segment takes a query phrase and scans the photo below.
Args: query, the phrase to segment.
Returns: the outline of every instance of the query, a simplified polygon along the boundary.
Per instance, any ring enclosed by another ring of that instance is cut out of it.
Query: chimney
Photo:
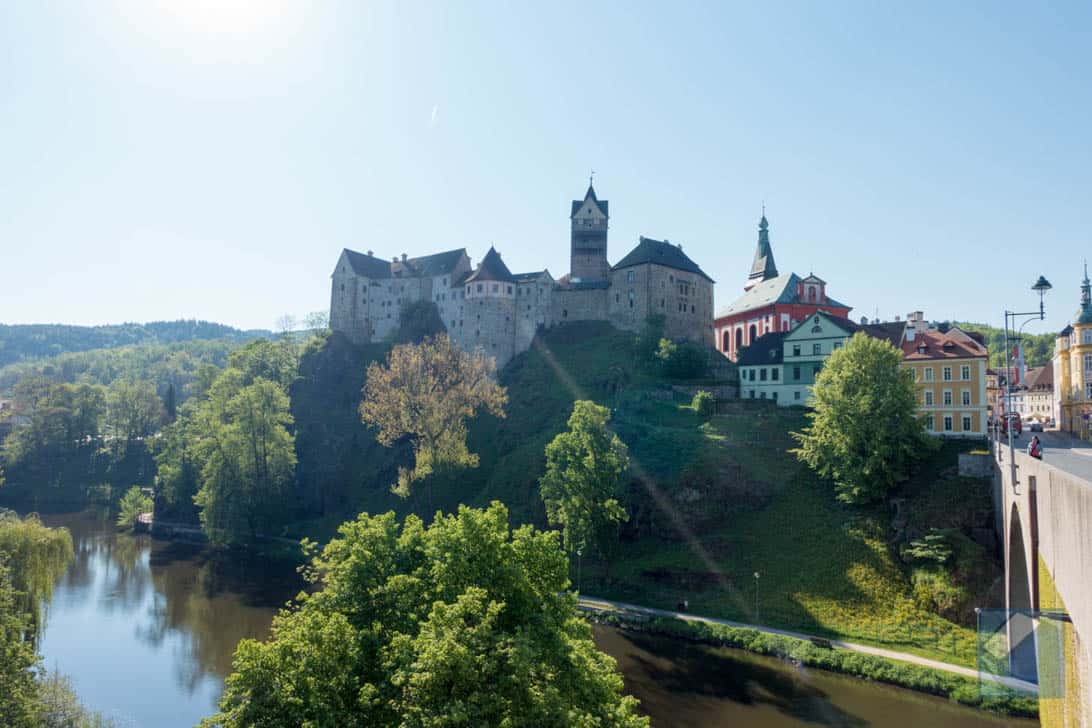
[[[403,263],[407,261],[407,257],[408,257],[406,253],[402,253],[401,255],[401,259]]]
[[[900,322],[900,317],[899,315],[895,315],[894,320],[895,323]]]
[[[368,250],[366,254],[370,257],[374,257],[374,254],[372,250]]]
[[[397,256],[393,256],[392,258],[392,262],[394,263],[398,263],[399,262],[399,258]]]

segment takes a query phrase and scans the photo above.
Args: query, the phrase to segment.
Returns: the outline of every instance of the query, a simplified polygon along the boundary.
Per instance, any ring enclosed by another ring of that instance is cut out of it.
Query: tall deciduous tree
[[[577,615],[575,598],[568,590],[567,565],[555,533],[538,532],[528,525],[511,531],[505,506],[494,502],[486,511],[461,507],[457,515],[440,516],[428,527],[411,515],[400,526],[393,513],[374,517],[365,514],[348,523],[313,562],[309,575],[322,587],[276,618],[269,642],[241,641],[217,714],[206,722],[206,726],[253,726],[426,727],[455,726],[565,728],[570,726],[635,728],[649,725],[636,711],[636,700],[622,695],[622,681],[613,659],[595,650],[589,625]]]
[[[14,593],[15,607],[25,617],[28,628],[27,637],[34,639],[41,623],[41,616],[52,595],[53,588],[73,557],[74,551],[73,542],[67,529],[53,529],[45,527],[35,514],[20,519],[11,511],[0,511],[0,563],[10,568],[9,576]]]
[[[110,433],[116,454],[123,444],[127,450],[137,441],[153,433],[162,421],[163,411],[162,402],[158,397],[153,383],[149,381],[120,380],[111,385],[107,394],[107,408]]]
[[[462,351],[444,334],[416,344],[398,345],[392,350],[385,365],[374,363],[369,366],[360,409],[362,421],[378,429],[377,440],[388,447],[407,435],[412,440],[415,462],[414,468],[400,468],[398,482],[391,490],[397,494],[407,498],[413,485],[441,469],[477,467],[478,455],[470,452],[467,445],[467,421],[481,409],[503,418],[508,392],[495,381],[495,360],[478,351],[472,354]]]
[[[237,370],[228,369],[214,384],[207,403],[198,413],[200,430],[204,433],[196,448],[201,467],[201,486],[194,499],[199,508],[202,525],[211,540],[223,542],[253,540],[257,535],[273,533],[287,515],[283,499],[293,479],[296,460],[293,437],[287,429],[292,423],[287,396],[277,384],[261,378],[246,386],[240,386],[242,379]]]
[[[575,401],[572,415],[568,421],[569,430],[558,434],[546,447],[546,471],[540,482],[540,490],[550,524],[563,526],[565,547],[571,552],[576,552],[593,544],[603,557],[608,557],[617,535],[618,523],[627,520],[626,510],[616,500],[622,476],[629,464],[628,451],[624,443],[608,427],[610,410],[591,401]]]
[[[844,347],[832,353],[815,381],[810,422],[802,432],[793,434],[799,445],[793,452],[819,475],[834,482],[838,500],[855,505],[883,498],[895,484],[907,477],[910,465],[923,449],[933,446],[917,408],[917,392],[910,371],[901,367],[902,353],[889,343],[858,333]]]
[[[31,643],[25,638],[30,625],[29,620],[19,607],[17,595],[10,580],[10,569],[0,557],[0,725],[16,728],[30,728],[37,725],[37,708],[38,690],[33,671],[40,663]]]

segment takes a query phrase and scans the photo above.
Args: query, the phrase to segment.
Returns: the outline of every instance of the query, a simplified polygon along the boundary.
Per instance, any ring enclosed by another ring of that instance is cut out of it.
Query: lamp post
[[[1011,347],[1009,334],[1010,324],[1015,327],[1017,318],[1027,317],[1021,325],[1017,335],[1021,332],[1024,325],[1037,318],[1041,321],[1045,318],[1045,313],[1043,297],[1053,286],[1041,275],[1030,289],[1038,293],[1040,300],[1039,310],[1030,312],[1012,312],[1007,310],[1004,312],[1005,320],[1004,330],[1006,358],[1006,380],[1005,393],[1006,401],[1004,417],[1008,435],[1011,477],[1012,485],[1015,491],[1017,483],[1013,429],[1011,421],[1012,407]]]
[[[760,572],[754,572],[755,588],[755,619],[756,623],[760,623],[759,610],[759,584]]]

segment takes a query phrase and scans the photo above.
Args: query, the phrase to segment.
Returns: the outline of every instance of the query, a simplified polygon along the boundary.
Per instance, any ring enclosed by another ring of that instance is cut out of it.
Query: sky
[[[718,309],[743,292],[764,203],[779,271],[817,274],[856,316],[891,318],[922,309],[928,318],[1001,322],[1003,310],[1037,308],[1030,286],[1041,273],[1055,285],[1046,298],[1047,321],[1026,326],[1036,334],[1062,328],[1078,308],[1082,261],[1092,248],[1092,5],[1031,3],[714,3],[290,2],[283,0],[71,0],[0,3],[0,322],[97,324],[199,317],[245,328],[272,328],[283,313],[301,317],[329,306],[330,275],[342,248],[411,257],[465,246],[475,263],[494,244],[514,273],[548,268],[557,278],[568,271],[569,200],[583,197],[592,169],[599,198],[611,200],[609,258],[617,262],[643,235],[678,243],[715,280]]]

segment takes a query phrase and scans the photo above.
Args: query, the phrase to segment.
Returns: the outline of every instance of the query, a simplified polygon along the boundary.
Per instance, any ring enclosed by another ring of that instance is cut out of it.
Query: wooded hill
[[[196,340],[228,339],[242,341],[272,336],[271,332],[262,330],[245,331],[221,324],[196,320],[179,320],[144,323],[130,323],[102,326],[77,326],[56,324],[0,325],[0,366],[16,362],[53,356],[64,353],[113,348],[135,345],[166,344]]]

